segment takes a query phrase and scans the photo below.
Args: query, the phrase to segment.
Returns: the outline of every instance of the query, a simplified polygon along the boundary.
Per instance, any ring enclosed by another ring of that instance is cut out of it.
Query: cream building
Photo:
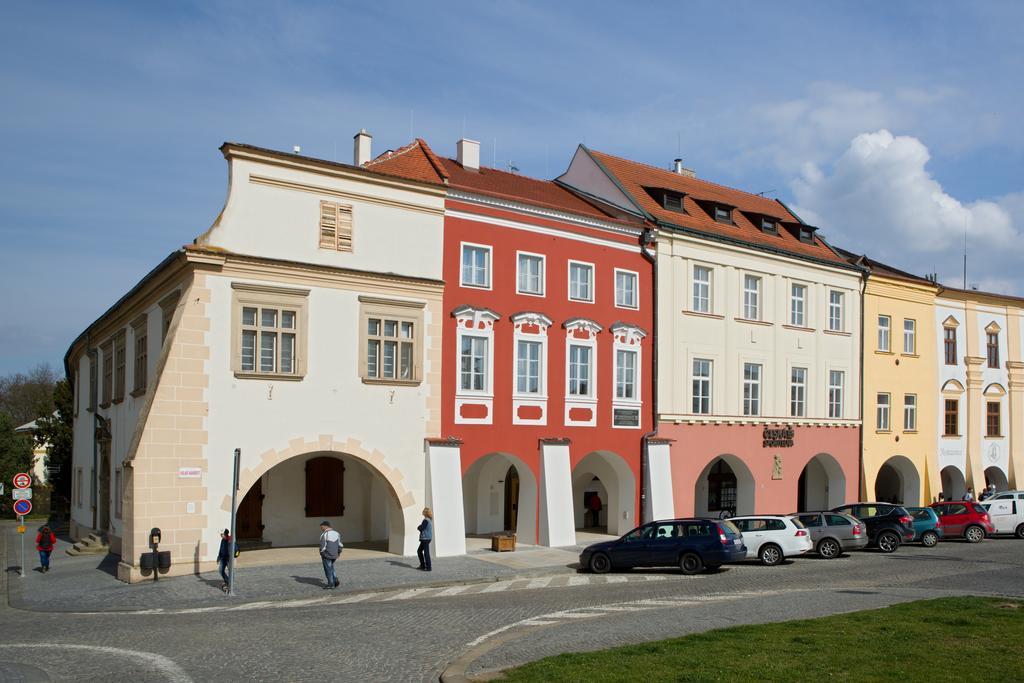
[[[162,529],[161,550],[171,550],[174,574],[213,569],[221,529],[229,525],[233,451],[241,450],[238,540],[276,546],[315,544],[321,519],[331,519],[347,542],[368,542],[402,555],[414,552],[420,509],[437,499],[437,552],[463,552],[460,463],[443,449],[426,450],[426,439],[440,435],[441,248],[444,194],[442,188],[373,173],[362,168],[235,144],[223,145],[229,181],[226,204],[211,228],[188,246],[171,254],[75,340],[65,357],[69,376],[75,379],[75,415],[72,536],[97,531],[109,535],[112,550],[121,554],[120,578],[137,581],[151,528]],[[357,164],[369,159],[369,135],[359,134],[355,146]],[[458,510],[455,533],[448,539],[446,517]]]

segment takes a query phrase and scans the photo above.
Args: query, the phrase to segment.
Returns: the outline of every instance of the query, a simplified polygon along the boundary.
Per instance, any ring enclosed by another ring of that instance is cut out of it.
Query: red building
[[[439,157],[421,140],[381,156],[366,165],[375,171],[447,186],[443,266],[445,280],[442,367],[442,445],[459,454],[465,527],[468,535],[515,529],[520,542],[562,546],[575,543],[575,531],[585,528],[619,534],[636,526],[639,512],[642,436],[652,428],[651,396],[653,319],[651,267],[642,243],[653,238],[642,221],[584,200],[558,184],[479,166],[479,143],[459,140],[457,160]]]

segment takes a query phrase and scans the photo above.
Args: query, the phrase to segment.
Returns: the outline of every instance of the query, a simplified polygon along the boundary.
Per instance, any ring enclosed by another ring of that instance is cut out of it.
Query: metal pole
[[[237,502],[237,494],[239,486],[239,477],[241,449],[235,448],[233,456],[233,479],[231,508],[230,531],[229,556],[229,570],[228,595],[234,596],[235,562],[234,546],[236,542],[236,524]]]
[[[20,534],[21,538],[21,566],[20,577],[24,579],[25,573],[25,534],[24,532]],[[24,527],[24,516],[19,514],[19,525]]]

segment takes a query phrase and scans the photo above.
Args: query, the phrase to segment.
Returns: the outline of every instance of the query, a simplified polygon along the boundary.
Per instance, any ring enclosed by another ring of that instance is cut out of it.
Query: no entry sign
[[[31,501],[22,499],[14,502],[13,507],[15,514],[23,516],[28,515],[32,509],[32,505]]]
[[[21,489],[30,487],[32,482],[31,477],[28,473],[17,473],[13,478],[13,483],[16,488]]]

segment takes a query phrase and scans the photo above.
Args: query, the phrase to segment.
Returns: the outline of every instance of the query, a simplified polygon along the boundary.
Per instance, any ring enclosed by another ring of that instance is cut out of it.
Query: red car
[[[938,515],[943,528],[943,534],[946,539],[962,537],[971,543],[978,543],[995,530],[988,513],[979,503],[971,501],[946,501],[934,503],[930,506]]]

